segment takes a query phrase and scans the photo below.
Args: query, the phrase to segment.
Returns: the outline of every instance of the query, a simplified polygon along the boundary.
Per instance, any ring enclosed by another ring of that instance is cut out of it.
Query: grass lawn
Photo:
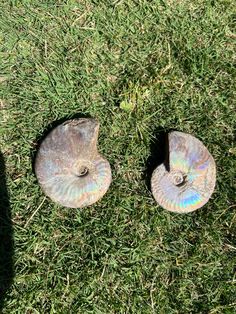
[[[236,191],[235,174],[236,164],[235,47],[236,31],[234,27],[236,12],[234,0],[84,0],[32,1],[2,0],[0,6],[0,191],[0,301],[3,313],[122,314],[151,314],[155,313],[172,314],[205,313],[212,314],[236,314]],[[81,210],[60,207],[45,197],[37,182],[32,166],[38,143],[47,130],[59,121],[78,116],[89,116],[98,118],[101,124],[99,140],[100,151],[109,161],[112,168],[113,182],[107,194],[95,205]],[[190,133],[202,140],[216,160],[218,173],[215,193],[206,206],[191,214],[179,215],[168,212],[157,206],[149,189],[150,169],[163,133],[173,129]]]

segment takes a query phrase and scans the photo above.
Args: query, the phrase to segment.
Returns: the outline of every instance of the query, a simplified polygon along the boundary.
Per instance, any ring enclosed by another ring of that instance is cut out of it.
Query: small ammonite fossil
[[[173,131],[168,134],[168,146],[167,155],[165,161],[154,170],[151,180],[151,187],[153,195],[158,204],[169,211],[180,213],[186,213],[191,212],[201,207],[208,202],[209,199],[214,190],[216,179],[216,168],[214,160],[212,156],[200,140],[189,134]]]
[[[111,182],[111,170],[109,162],[98,153],[97,146],[99,124],[97,120],[81,118],[77,119],[69,120],[53,129],[41,144],[36,157],[35,168],[36,175],[43,190],[52,200],[66,207],[77,208],[81,208],[92,204],[98,201],[107,191]]]

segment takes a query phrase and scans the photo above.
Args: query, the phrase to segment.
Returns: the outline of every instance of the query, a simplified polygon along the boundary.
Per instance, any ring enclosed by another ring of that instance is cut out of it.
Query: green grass
[[[94,1],[90,0],[72,1],[2,0],[0,11],[0,148],[5,160],[6,178],[10,204],[2,203],[2,211],[10,209],[13,229],[14,249],[6,263],[1,263],[0,280],[4,278],[10,288],[4,295],[3,313],[67,313],[96,314],[141,313],[186,314],[191,313],[236,314],[236,189],[235,176],[236,162],[235,49],[235,4],[233,0],[178,0]],[[113,182],[108,192],[100,202],[83,210],[62,208],[44,197],[32,170],[32,162],[38,142],[44,133],[56,121],[82,114],[98,118],[101,124],[99,142],[100,150],[111,162]],[[157,206],[148,188],[147,162],[152,152],[153,143],[160,133],[175,129],[193,134],[203,141],[215,158],[218,172],[215,193],[207,205],[192,214],[178,215],[168,212]],[[10,246],[12,230],[1,213],[1,239],[7,238]],[[11,259],[14,265],[14,277],[11,281]],[[0,254],[7,248],[2,244]],[[2,175],[1,186],[5,179]]]

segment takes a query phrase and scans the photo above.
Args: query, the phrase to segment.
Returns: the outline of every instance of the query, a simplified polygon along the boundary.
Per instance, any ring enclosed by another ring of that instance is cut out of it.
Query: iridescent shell
[[[181,213],[186,213],[191,212],[201,207],[207,203],[214,190],[216,179],[216,168],[214,160],[212,156],[200,140],[189,134],[174,131],[168,134],[168,150],[166,160],[154,170],[151,180],[151,187],[153,195],[158,204],[169,211]]]
[[[110,165],[107,160],[98,153],[97,146],[99,123],[94,119],[84,119],[79,119],[69,120],[53,129],[49,135],[44,140],[41,145],[36,157],[35,168],[36,175],[41,186],[46,195],[56,202],[66,207],[77,208],[81,208],[92,204],[98,201],[107,191],[111,182],[111,170]]]

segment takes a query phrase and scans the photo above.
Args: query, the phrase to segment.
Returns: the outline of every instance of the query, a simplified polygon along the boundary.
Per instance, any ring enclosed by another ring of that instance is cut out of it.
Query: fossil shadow
[[[150,192],[151,190],[151,179],[153,171],[161,164],[164,163],[167,170],[168,172],[169,170],[169,148],[168,133],[173,130],[160,129],[158,129],[154,131],[154,136],[150,144],[150,155],[148,159],[147,160],[145,169],[144,174],[145,182]]]
[[[55,128],[61,124],[69,120],[84,118],[93,118],[88,114],[78,113],[73,115],[64,117],[60,119],[54,121],[49,124],[41,135],[35,139],[35,144],[33,148],[32,156],[31,161],[32,159],[32,170],[35,175],[35,164],[36,160],[37,152],[41,144],[50,132]]]
[[[8,191],[6,183],[5,163],[4,158],[0,151],[0,240],[1,238],[0,247],[0,313],[2,313],[6,296],[13,282],[14,275],[13,264],[14,249],[13,234],[13,230],[11,216],[10,203]]]

